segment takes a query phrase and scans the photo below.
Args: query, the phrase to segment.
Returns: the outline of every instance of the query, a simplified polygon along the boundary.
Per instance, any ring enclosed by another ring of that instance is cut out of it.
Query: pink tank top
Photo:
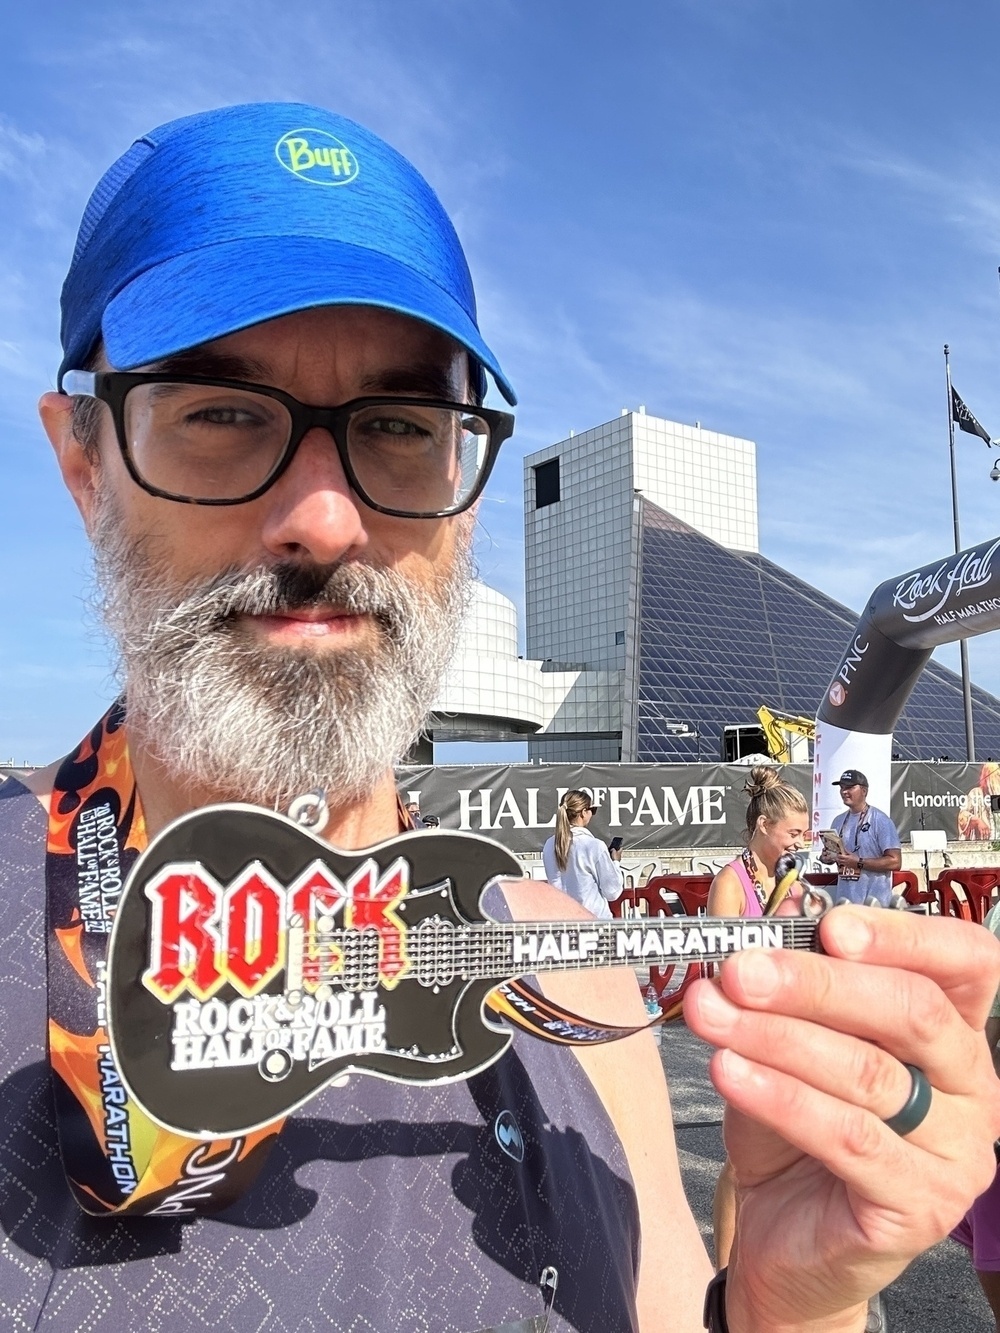
[[[744,890],[745,901],[742,915],[749,917],[759,917],[763,915],[763,909],[759,900],[754,883],[749,874],[741,857],[737,857],[729,863],[729,868],[734,870]]]

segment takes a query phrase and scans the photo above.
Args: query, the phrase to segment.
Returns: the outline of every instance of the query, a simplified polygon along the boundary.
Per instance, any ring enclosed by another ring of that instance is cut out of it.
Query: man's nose
[[[364,518],[369,512],[350,487],[334,441],[326,430],[315,427],[303,439],[286,471],[262,499],[268,506],[262,532],[263,541],[268,550],[280,558],[308,558],[321,566],[358,555],[369,542]]]

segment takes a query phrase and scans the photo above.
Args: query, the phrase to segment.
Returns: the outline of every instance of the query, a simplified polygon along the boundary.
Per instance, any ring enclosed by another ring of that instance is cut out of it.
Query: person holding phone
[[[544,843],[542,854],[547,881],[573,898],[597,917],[609,920],[612,915],[608,903],[617,899],[623,890],[621,876],[605,844],[590,833],[589,826],[595,809],[589,795],[585,791],[571,790],[564,794],[557,808],[555,834]]]

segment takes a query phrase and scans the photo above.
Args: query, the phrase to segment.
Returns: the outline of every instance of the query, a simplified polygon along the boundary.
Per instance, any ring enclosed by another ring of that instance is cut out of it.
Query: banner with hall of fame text
[[[597,809],[590,826],[594,835],[606,841],[620,835],[626,849],[715,848],[740,846],[744,838],[747,767],[729,764],[683,764],[675,765],[577,764],[449,765],[400,768],[396,777],[403,799],[417,799],[422,813],[438,815],[443,827],[487,834],[516,853],[537,853],[553,831],[557,804],[567,789],[588,790]],[[1000,797],[1000,763],[989,760],[981,763],[927,762],[894,763],[890,814],[906,846],[913,828],[945,830],[950,841],[1000,842],[1000,812],[992,809],[991,795]],[[784,765],[781,776],[811,801],[812,765]]]
[[[441,765],[399,768],[396,775],[401,795],[418,800],[422,813],[438,815],[443,827],[487,834],[514,852],[537,853],[554,829],[556,805],[566,790],[587,789],[598,809],[590,828],[604,841],[620,835],[626,849],[723,848],[739,846],[743,840],[747,797],[743,790],[749,772],[745,766],[729,764],[594,764]],[[1000,804],[1000,763],[990,758],[974,764],[951,762],[909,762],[892,764],[891,816],[906,846],[913,829],[944,830],[951,842],[1000,843],[1000,810],[993,809],[994,797]],[[812,765],[784,765],[780,775],[811,801]],[[18,772],[0,768],[0,778]]]

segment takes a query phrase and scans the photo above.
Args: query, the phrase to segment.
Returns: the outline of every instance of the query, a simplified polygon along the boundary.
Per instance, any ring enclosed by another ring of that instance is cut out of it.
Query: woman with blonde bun
[[[622,891],[622,881],[605,844],[591,834],[588,826],[595,811],[590,796],[584,791],[570,790],[561,798],[556,815],[555,834],[545,842],[542,853],[546,876],[549,883],[565,892],[598,917],[610,919],[611,913],[608,902],[618,898]]]
[[[716,875],[710,890],[707,909],[710,916],[760,916],[775,885],[775,867],[780,857],[787,852],[799,850],[810,838],[810,813],[805,798],[798,790],[781,780],[775,768],[763,765],[752,768],[743,790],[750,796],[747,813],[746,844],[742,852]]]
[[[744,789],[749,796],[745,846],[741,853],[715,876],[709,892],[707,911],[709,916],[761,916],[775,885],[775,871],[778,860],[785,853],[798,850],[810,840],[810,812],[803,794],[780,779],[776,768],[762,765],[752,768]],[[713,1219],[716,1265],[719,1270],[728,1264],[736,1223],[735,1183],[728,1158],[718,1178],[713,1205]]]

